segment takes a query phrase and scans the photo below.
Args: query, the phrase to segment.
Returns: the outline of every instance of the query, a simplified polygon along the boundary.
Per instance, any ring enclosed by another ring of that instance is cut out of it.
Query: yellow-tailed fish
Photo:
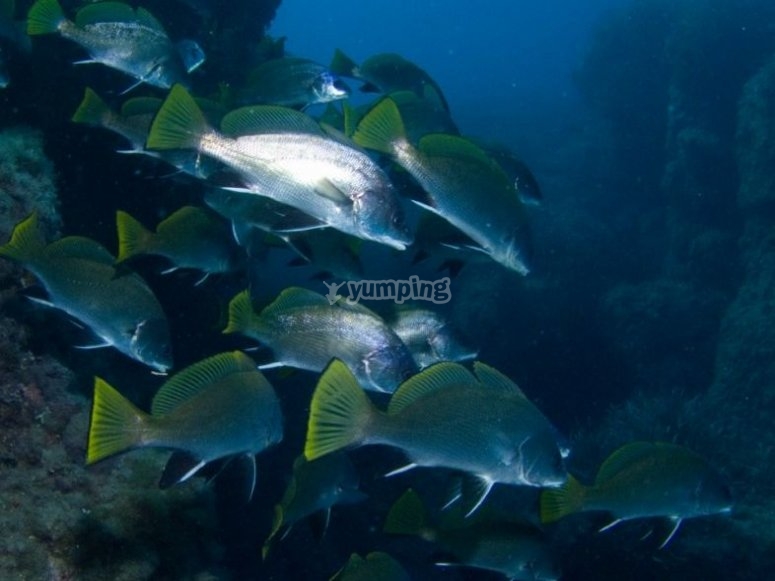
[[[274,520],[270,534],[265,542],[262,554],[266,557],[275,538],[283,528],[286,532],[279,538],[283,539],[293,525],[303,519],[317,513],[323,512],[325,516],[320,536],[325,533],[330,519],[331,508],[338,504],[349,504],[359,502],[365,499],[366,495],[358,490],[359,478],[354,466],[345,454],[332,454],[311,462],[301,456],[296,459],[293,465],[293,474],[280,502],[275,508]]]
[[[477,145],[462,136],[444,134],[429,134],[422,137],[416,147],[409,141],[398,107],[392,99],[384,98],[360,120],[352,139],[363,147],[388,154],[418,182],[428,196],[427,201],[417,203],[448,221],[472,240],[471,248],[482,252],[507,268],[524,275],[528,273],[531,251],[531,237],[525,208],[516,193],[513,182],[497,163]]]
[[[541,531],[529,524],[502,520],[492,520],[486,517],[475,519],[458,519],[453,523],[451,518],[437,525],[429,523],[424,506],[418,494],[409,488],[396,502],[388,513],[383,529],[387,534],[413,535],[437,544],[454,559],[436,563],[440,566],[460,566],[476,568],[501,573],[508,579],[518,581],[553,581],[561,578],[556,555],[552,551],[548,541]]]
[[[458,332],[441,314],[427,309],[413,308],[402,308],[397,310],[395,316],[389,323],[392,328],[410,350],[419,368],[423,369],[435,363],[446,361],[465,361],[476,357],[477,351],[465,346],[465,341],[461,340]]]
[[[399,384],[418,370],[410,352],[401,340],[378,315],[359,304],[350,305],[341,301],[331,304],[325,296],[299,287],[287,288],[269,305],[259,313],[254,312],[247,290],[239,294],[229,304],[229,321],[225,333],[238,332],[259,341],[271,349],[275,360],[272,366],[282,365],[320,372],[335,357],[347,363],[366,389],[383,392],[393,392]]]
[[[672,529],[659,548],[664,547],[677,531],[683,519],[730,512],[732,507],[732,496],[726,481],[706,460],[685,447],[665,442],[631,442],[614,451],[601,466],[592,486],[585,486],[571,476],[562,488],[542,492],[540,503],[541,520],[545,523],[553,522],[569,514],[584,511],[605,511],[611,513],[615,519],[601,530],[607,530],[624,520],[651,517],[665,517],[674,523]]]
[[[86,5],[78,11],[74,21],[67,19],[58,0],[37,0],[28,13],[27,31],[30,36],[56,33],[78,44],[88,52],[91,58],[80,63],[100,63],[128,74],[137,80],[136,85],[144,83],[163,88],[169,88],[172,84],[184,82],[186,75],[204,62],[204,53],[194,41],[186,40],[174,45],[157,19],[141,6],[134,10],[129,4],[111,1]]]
[[[90,329],[99,339],[99,343],[82,348],[91,348],[111,346],[132,358],[165,373],[172,365],[172,358],[168,323],[161,306],[146,283],[136,273],[118,273],[114,266],[115,258],[100,244],[87,238],[76,236],[66,237],[47,245],[40,229],[37,215],[33,214],[16,226],[8,243],[0,247],[0,255],[18,262],[36,276],[48,294],[48,301],[39,301],[64,311]]]
[[[283,432],[281,409],[273,388],[247,355],[236,351],[212,356],[188,367],[176,374],[163,384],[153,399],[150,414],[143,412],[100,378],[96,378],[87,452],[87,464],[91,464],[120,453],[139,448],[151,447],[174,450],[159,481],[162,488],[187,480],[208,463],[221,459],[241,459],[250,468],[248,483],[251,495],[255,484],[255,455],[282,440]]]
[[[153,122],[147,143],[149,149],[192,149],[222,162],[240,176],[244,186],[240,190],[268,197],[298,209],[327,225],[358,237],[375,241],[402,250],[412,241],[413,236],[405,223],[404,214],[394,189],[386,174],[369,156],[358,147],[327,136],[314,119],[296,110],[274,106],[244,107],[228,114],[221,120],[221,131],[216,131],[210,126],[194,100],[181,85],[173,88]]]
[[[147,229],[138,221],[126,212],[118,211],[116,217],[119,246],[118,263],[142,254],[163,256],[173,263],[172,267],[163,272],[167,273],[180,268],[195,269],[203,272],[204,276],[197,284],[209,275],[233,271],[238,265],[238,250],[233,241],[228,224],[207,210],[192,206],[184,206],[160,222],[154,232]]]
[[[368,553],[364,558],[354,552],[350,557],[344,567],[331,577],[329,581],[410,581],[411,577],[398,561],[385,552],[377,551]]]
[[[448,105],[440,88],[427,72],[414,63],[395,53],[383,53],[374,55],[368,58],[359,65],[341,51],[337,50],[332,60],[330,69],[338,75],[356,78],[365,82],[361,89],[365,92],[379,92],[387,94],[399,91],[412,91],[419,97],[427,96],[429,91],[435,92],[435,98],[445,110],[449,110]]]
[[[287,57],[272,59],[262,63],[249,74],[245,85],[238,93],[237,97],[240,103],[248,105],[259,104],[270,104],[302,108],[310,105],[329,102],[346,98],[349,93],[349,88],[340,78],[324,66],[304,58]]]
[[[73,122],[103,128],[118,134],[129,141],[129,147],[117,151],[123,154],[140,154],[162,160],[183,172],[198,178],[205,179],[215,171],[217,162],[213,160],[202,158],[196,152],[184,151],[151,151],[144,148],[152,121],[162,102],[160,98],[148,97],[138,97],[129,99],[122,104],[120,111],[115,111],[98,95],[91,89],[87,87],[82,100],[71,119]]]
[[[474,513],[495,483],[549,487],[560,486],[567,476],[553,426],[512,381],[496,370],[480,362],[474,364],[475,375],[459,364],[446,362],[433,365],[404,382],[393,395],[386,413],[377,409],[359,385],[354,375],[342,361],[334,360],[320,378],[312,398],[304,456],[312,460],[346,447],[381,444],[397,447],[409,457],[410,464],[391,473],[395,474],[418,466],[450,468],[465,472],[478,483],[477,501],[467,514]]]

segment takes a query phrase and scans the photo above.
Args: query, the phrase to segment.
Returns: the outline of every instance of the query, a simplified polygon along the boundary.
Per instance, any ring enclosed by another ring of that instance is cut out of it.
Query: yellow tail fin
[[[95,378],[95,386],[88,440],[86,464],[92,464],[108,457],[131,449],[140,446],[142,442],[143,429],[148,420],[149,416],[137,408],[110,385],[100,378]]]
[[[143,226],[140,222],[127,213],[122,211],[117,211],[116,216],[116,220],[119,252],[116,260],[117,264],[139,254],[143,254],[149,250],[154,234]]]
[[[540,521],[545,524],[556,521],[570,514],[583,510],[584,499],[586,491],[586,487],[573,477],[569,475],[567,481],[562,487],[553,489],[546,489],[541,493],[540,500]]]
[[[358,444],[366,434],[366,430],[371,419],[377,412],[349,369],[341,360],[334,359],[321,376],[312,398],[304,454],[307,460],[312,460],[348,446]]]

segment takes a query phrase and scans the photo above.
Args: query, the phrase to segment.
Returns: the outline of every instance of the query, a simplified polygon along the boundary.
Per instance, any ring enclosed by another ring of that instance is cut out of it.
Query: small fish
[[[365,558],[355,553],[351,555],[345,566],[331,577],[329,581],[410,581],[411,577],[397,560],[386,553],[377,551],[368,553]]]
[[[732,497],[729,487],[720,474],[701,457],[687,448],[666,442],[632,442],[616,450],[601,466],[593,486],[584,486],[571,476],[562,488],[543,492],[540,501],[540,512],[542,523],[553,522],[569,514],[582,511],[608,511],[616,519],[600,530],[607,530],[624,520],[651,517],[666,517],[672,521],[674,527],[659,548],[665,547],[678,529],[683,519],[730,512],[732,507]]]
[[[312,278],[324,280],[334,279],[347,280],[359,280],[363,279],[364,269],[363,264],[359,255],[362,240],[345,234],[337,230],[327,228],[279,235],[290,248],[298,254],[297,258],[291,260],[288,264],[296,267],[308,265],[317,270]]]
[[[291,287],[284,290],[275,300],[258,314],[253,310],[247,291],[238,294],[229,304],[229,321],[225,333],[238,332],[261,342],[271,349],[276,361],[275,366],[283,365],[319,372],[335,357],[347,363],[367,390],[392,393],[400,383],[418,370],[408,348],[377,314],[359,304],[351,305],[344,303],[331,304],[323,295],[298,287]]]
[[[238,94],[237,100],[243,104],[270,104],[298,108],[304,108],[310,105],[326,103],[345,98],[349,95],[349,89],[344,82],[324,66],[307,59],[294,57],[284,57],[267,61],[258,66],[249,76],[246,85]]]
[[[427,541],[437,543],[453,557],[453,561],[437,562],[441,566],[464,566],[492,571],[503,574],[508,579],[518,581],[552,581],[560,578],[559,566],[546,538],[539,529],[525,523],[480,518],[473,522],[467,520],[435,526],[428,522],[425,508],[418,494],[409,488],[388,512],[383,530],[389,534],[417,536]]]
[[[356,503],[365,499],[366,495],[358,490],[359,477],[348,457],[343,454],[333,454],[309,463],[302,455],[294,461],[292,477],[279,504],[275,508],[275,514],[271,532],[264,545],[262,553],[265,559],[277,534],[285,527],[288,531],[296,523],[309,516],[322,511],[325,515],[323,534],[330,518],[331,509],[334,505]]]
[[[97,344],[82,348],[93,348],[111,346],[128,356],[160,372],[166,372],[172,365],[169,326],[161,306],[145,282],[136,273],[118,274],[114,266],[115,258],[103,247],[96,242],[85,237],[71,236],[46,245],[35,213],[14,227],[11,240],[0,248],[0,255],[20,263],[40,280],[48,295],[48,301],[39,301],[65,312],[88,327],[101,341]]]
[[[513,181],[479,146],[461,136],[442,134],[429,134],[421,138],[417,147],[409,143],[399,109],[392,99],[384,98],[359,122],[352,139],[361,146],[388,154],[417,181],[429,197],[429,202],[418,204],[445,219],[474,241],[473,249],[481,251],[502,265],[523,275],[528,274],[531,243],[526,211],[515,191]]]
[[[139,97],[127,100],[122,106],[120,112],[115,111],[98,95],[92,89],[87,87],[82,100],[71,119],[74,122],[103,128],[122,136],[130,142],[129,149],[118,150],[123,154],[140,154],[159,159],[194,177],[205,179],[215,172],[215,161],[201,158],[196,152],[182,151],[152,151],[145,149],[145,143],[152,120],[162,103],[161,99],[150,97]]]
[[[519,198],[524,204],[531,205],[540,205],[543,200],[543,195],[539,183],[527,165],[505,146],[497,145],[482,145],[483,149],[495,160],[514,182],[514,188]]]
[[[337,74],[358,79],[365,82],[361,90],[367,92],[379,92],[385,94],[393,93],[399,91],[411,91],[420,97],[428,96],[430,90],[445,110],[449,111],[449,107],[439,85],[432,79],[428,73],[412,62],[395,53],[383,53],[371,56],[359,65],[341,51],[337,50],[333,58],[330,69]]]
[[[198,207],[186,206],[176,211],[159,223],[153,233],[126,212],[118,211],[116,217],[119,245],[118,263],[143,254],[163,256],[175,265],[164,273],[180,268],[196,269],[203,272],[206,277],[212,274],[231,272],[238,267],[238,255],[228,225],[210,212]]]
[[[390,326],[407,346],[410,350],[419,368],[423,369],[441,361],[465,361],[476,357],[477,351],[466,347],[459,337],[458,333],[444,317],[433,311],[425,309],[407,308],[398,310]]]
[[[144,83],[163,88],[170,88],[173,84],[184,82],[187,75],[204,62],[204,53],[195,42],[189,40],[173,45],[159,21],[144,8],[139,7],[135,10],[126,3],[108,1],[85,6],[76,13],[75,21],[68,20],[57,0],[37,0],[28,13],[27,31],[30,36],[56,33],[78,44],[88,52],[92,59],[81,63],[100,63],[123,72],[137,79],[137,83],[127,90]]]
[[[251,467],[248,484],[251,497],[255,484],[255,455],[282,440],[283,434],[281,409],[273,388],[247,355],[237,351],[211,356],[180,371],[163,384],[153,399],[150,414],[141,411],[103,380],[96,378],[88,441],[86,461],[89,465],[120,453],[144,447],[172,449],[173,453],[164,470],[160,483],[162,488],[185,481],[207,464],[216,460],[242,458]]]
[[[293,233],[303,232],[326,227],[323,223],[298,209],[276,201],[270,198],[249,193],[219,188],[211,188],[204,193],[204,201],[207,205],[232,223],[232,233],[236,241],[241,245],[246,245],[250,240],[251,231],[256,229],[279,237],[289,236]]]
[[[565,482],[567,476],[553,427],[513,382],[496,370],[480,362],[474,364],[475,376],[460,364],[446,362],[433,365],[404,382],[392,396],[386,414],[376,409],[359,385],[354,375],[342,361],[334,360],[322,375],[313,395],[304,454],[307,459],[312,460],[348,446],[383,444],[399,448],[409,457],[410,464],[391,473],[396,474],[418,466],[449,468],[465,472],[478,483],[478,500],[467,514],[472,514],[482,503],[495,483],[549,487],[556,487]]]
[[[175,85],[156,117],[150,131],[147,146],[152,149],[193,149],[220,161],[240,175],[244,185],[243,191],[265,196],[298,209],[327,225],[354,236],[371,240],[403,250],[414,238],[405,223],[403,210],[391,183],[382,169],[365,153],[358,148],[326,136],[315,120],[296,110],[273,106],[246,107],[227,114],[221,122],[221,133],[212,129],[193,99],[183,87]]]

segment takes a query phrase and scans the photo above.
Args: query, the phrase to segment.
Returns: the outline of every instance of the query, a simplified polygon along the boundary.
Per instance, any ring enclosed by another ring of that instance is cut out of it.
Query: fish
[[[600,467],[593,485],[585,486],[572,476],[561,488],[543,492],[540,498],[540,515],[542,523],[551,523],[573,513],[584,511],[605,511],[613,514],[614,520],[600,530],[607,530],[623,521],[651,517],[664,517],[671,521],[672,529],[659,548],[665,547],[673,537],[684,519],[731,512],[733,501],[730,489],[724,478],[703,458],[688,448],[671,443],[638,441],[626,444],[611,454]]]
[[[364,558],[354,552],[350,557],[344,567],[331,577],[329,581],[410,581],[411,577],[398,561],[385,552],[376,551],[367,554]]]
[[[258,66],[248,77],[246,84],[237,94],[237,101],[245,105],[261,104],[270,104],[296,108],[305,108],[311,105],[326,103],[347,98],[350,90],[343,81],[326,67],[308,59],[296,57],[284,57],[267,61]]]
[[[280,531],[285,528],[287,533],[294,524],[316,513],[325,512],[325,520],[321,534],[325,533],[330,517],[331,509],[334,505],[358,503],[367,497],[358,489],[359,477],[349,458],[344,454],[334,454],[309,462],[302,456],[297,457],[293,465],[293,474],[280,502],[275,508],[271,532],[264,544],[262,555],[266,558],[272,544]]]
[[[465,346],[465,342],[459,338],[458,333],[446,319],[438,313],[427,309],[415,308],[398,309],[394,318],[389,324],[394,331],[410,350],[419,369],[423,369],[441,361],[450,361],[457,362],[473,359],[477,356],[478,352]]]
[[[216,161],[200,157],[196,152],[182,151],[151,151],[144,148],[152,120],[162,103],[162,99],[151,97],[138,97],[127,100],[122,106],[120,112],[115,111],[92,89],[87,87],[81,102],[71,118],[72,122],[104,128],[129,140],[129,148],[117,151],[123,154],[140,154],[159,159],[194,177],[206,179],[216,171]]]
[[[14,227],[10,241],[0,248],[0,256],[16,261],[35,275],[47,292],[48,300],[34,299],[39,302],[63,311],[88,328],[99,338],[98,343],[80,348],[95,348],[111,346],[131,358],[144,364],[161,373],[166,373],[172,366],[172,354],[169,326],[164,311],[151,290],[140,276],[134,273],[118,273],[114,265],[115,259],[104,247],[90,239],[78,236],[69,236],[46,245],[37,213],[33,213]]]
[[[117,263],[121,263],[134,257],[145,254],[163,256],[173,263],[172,267],[163,272],[167,273],[182,268],[203,271],[204,277],[201,282],[210,275],[231,272],[237,269],[239,262],[238,248],[234,244],[229,226],[217,216],[202,208],[191,206],[184,206],[171,214],[157,225],[155,233],[147,229],[127,212],[117,211],[116,218],[119,246]]]
[[[540,205],[543,201],[543,194],[537,179],[525,162],[520,159],[508,148],[502,145],[484,144],[479,144],[495,162],[496,161],[514,183],[514,188],[520,200],[525,204],[535,206]]]
[[[286,366],[319,372],[335,357],[347,363],[365,388],[374,391],[392,393],[400,383],[417,371],[412,355],[402,341],[378,315],[359,304],[351,305],[341,301],[332,305],[324,295],[299,287],[289,287],[259,313],[254,312],[247,290],[240,293],[229,303],[229,321],[224,333],[240,333],[261,342],[271,350],[275,359],[273,366]]]
[[[293,267],[310,266],[316,270],[312,278],[322,280],[338,279],[349,280],[362,280],[364,273],[364,267],[359,254],[362,240],[345,234],[337,230],[327,228],[278,235],[298,256],[290,261],[288,265]]]
[[[273,106],[256,106],[237,109],[223,117],[220,133],[212,129],[189,93],[181,85],[175,85],[153,122],[146,146],[151,149],[192,149],[220,161],[239,174],[244,183],[244,191],[265,196],[299,209],[327,225],[357,237],[375,241],[403,251],[412,241],[413,235],[405,222],[404,213],[391,182],[378,164],[358,148],[327,136],[314,119],[296,110]]]
[[[444,218],[474,242],[471,248],[482,252],[507,268],[523,275],[528,274],[532,246],[527,214],[514,189],[514,183],[502,169],[479,146],[461,136],[445,134],[429,134],[422,137],[416,147],[407,140],[405,128],[397,105],[391,98],[383,98],[360,121],[352,137],[358,145],[389,155],[416,180],[430,198],[427,202],[415,201],[418,205]]]
[[[374,55],[368,58],[359,65],[340,50],[336,50],[329,69],[339,75],[358,79],[365,82],[361,89],[365,92],[379,92],[385,94],[401,91],[411,91],[420,97],[427,97],[431,91],[435,93],[434,100],[438,101],[445,110],[449,112],[449,106],[440,87],[427,72],[414,63],[395,53],[382,53]]]
[[[74,21],[67,19],[58,0],[37,0],[29,10],[27,22],[27,32],[31,36],[57,33],[61,36],[78,44],[89,54],[90,59],[76,63],[100,63],[132,76],[137,81],[126,92],[141,84],[147,84],[161,88],[170,88],[173,84],[185,82],[188,74],[200,66],[205,60],[204,52],[195,41],[185,40],[174,45],[158,20],[144,8],[133,9],[130,5],[112,1],[86,5],[77,12]]]
[[[423,502],[414,490],[408,489],[391,508],[384,523],[383,531],[388,534],[417,536],[427,541],[436,543],[454,559],[437,562],[440,567],[462,566],[497,572],[511,580],[520,581],[553,581],[560,578],[560,571],[557,559],[543,533],[535,527],[526,523],[480,518],[474,521],[457,519],[447,519],[446,523],[434,525],[429,522]]]
[[[210,356],[178,372],[164,383],[153,398],[150,413],[143,412],[101,378],[95,378],[94,396],[89,427],[86,464],[91,465],[121,453],[141,448],[160,448],[174,450],[160,478],[160,487],[165,488],[186,481],[206,465],[220,459],[241,460],[249,467],[248,498],[252,496],[256,480],[255,455],[282,441],[283,435],[283,419],[278,399],[272,386],[247,355],[237,350]]]
[[[473,374],[460,364],[448,362],[438,363],[405,380],[392,396],[386,412],[379,411],[367,396],[346,364],[338,359],[331,362],[320,378],[312,397],[304,455],[310,461],[335,451],[354,446],[382,444],[399,448],[409,457],[409,464],[390,473],[394,475],[419,466],[447,468],[463,472],[478,485],[477,499],[467,514],[473,514],[496,483],[542,487],[557,487],[565,482],[567,475],[553,428],[547,419],[505,375],[481,362],[475,362]]]
[[[296,208],[276,201],[270,198],[249,193],[220,188],[209,188],[204,195],[204,201],[206,205],[231,222],[233,238],[241,245],[245,245],[251,240],[250,233],[254,230],[276,235],[278,238],[294,234],[327,227],[321,221]]]

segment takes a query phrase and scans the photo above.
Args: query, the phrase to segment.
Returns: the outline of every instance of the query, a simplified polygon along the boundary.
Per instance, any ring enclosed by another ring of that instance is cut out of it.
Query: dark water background
[[[731,481],[739,507],[733,515],[686,522],[667,550],[641,539],[649,525],[631,524],[597,535],[606,518],[577,519],[550,530],[566,579],[764,579],[772,570],[772,433],[775,335],[771,323],[775,305],[775,106],[775,8],[763,0],[734,3],[720,0],[544,2],[537,6],[503,0],[468,2],[306,2],[285,0],[268,33],[287,36],[286,51],[326,63],[337,47],[358,61],[378,52],[397,52],[424,68],[441,85],[462,133],[508,144],[531,168],[543,188],[545,203],[531,210],[536,252],[534,272],[524,279],[493,264],[467,267],[452,284],[452,300],[444,310],[480,349],[480,359],[507,373],[576,445],[570,470],[588,480],[609,451],[633,439],[665,439],[688,445],[712,461]],[[178,569],[166,563],[153,578],[190,578],[202,567],[225,579],[325,579],[352,553],[387,548],[419,578],[490,579],[498,575],[459,569],[441,571],[429,565],[433,548],[420,542],[385,538],[378,533],[387,508],[409,484],[429,494],[445,486],[443,475],[425,471],[386,480],[379,475],[401,464],[401,455],[386,450],[353,452],[370,500],[364,506],[336,509],[328,536],[319,544],[301,523],[265,565],[260,562],[260,549],[293,457],[300,450],[315,374],[271,375],[286,412],[286,442],[259,458],[259,490],[248,508],[235,499],[227,477],[214,481],[219,521],[205,541],[223,548],[210,563],[171,543]],[[114,98],[129,84],[125,76],[97,65],[73,67],[83,52],[59,38],[40,37],[29,56],[8,61],[12,84],[0,94],[0,127],[25,125],[40,129],[57,174],[64,233],[88,235],[115,249],[114,210],[123,209],[150,224],[201,195],[201,185],[188,177],[165,177],[169,170],[150,160],[116,154],[121,138],[68,122],[88,85]],[[248,283],[246,277],[220,279],[191,291],[195,276],[162,277],[152,260],[138,266],[168,310],[174,333],[178,368],[223,349],[248,346],[246,342],[219,334],[225,302]],[[160,382],[116,353],[73,352],[74,334],[67,324],[34,327],[29,344],[34,352],[53,353],[76,373],[70,390],[88,395],[94,374],[124,388],[138,405],[146,406]],[[209,32],[210,59],[193,81],[204,92],[213,90],[219,80],[238,78],[246,43],[260,34],[260,3],[244,1],[221,6],[220,25]],[[199,37],[201,22],[179,2],[149,2],[174,37]],[[281,260],[261,276],[265,298],[297,282],[323,293],[324,286],[283,268]],[[497,491],[493,503],[515,513],[535,506],[534,491]],[[395,264],[366,264],[368,274],[399,273]],[[407,273],[436,277],[428,266]],[[31,317],[21,306],[16,316]]]

